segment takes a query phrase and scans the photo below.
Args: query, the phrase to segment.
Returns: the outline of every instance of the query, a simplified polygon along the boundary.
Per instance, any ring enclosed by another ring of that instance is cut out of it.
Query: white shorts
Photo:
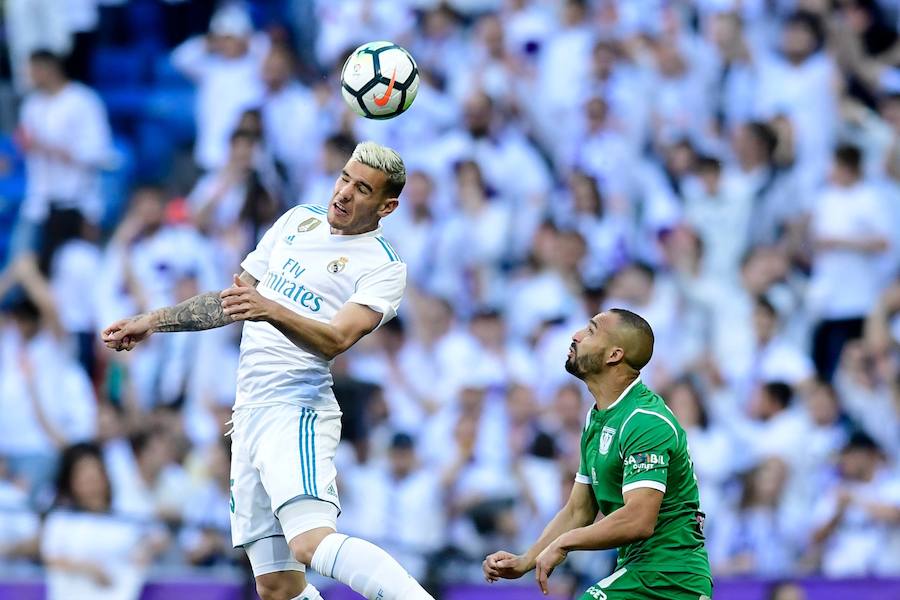
[[[337,410],[318,410],[292,405],[285,404],[271,406],[242,408],[235,411],[233,418],[231,476],[231,521],[233,546],[237,547],[261,539],[273,536],[283,536],[284,532],[276,514],[283,505],[296,498],[315,498],[331,503],[340,511],[334,460],[341,433],[341,412]]]

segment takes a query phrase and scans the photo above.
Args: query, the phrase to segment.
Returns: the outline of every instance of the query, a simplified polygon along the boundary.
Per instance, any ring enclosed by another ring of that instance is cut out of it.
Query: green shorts
[[[712,596],[712,582],[706,575],[688,573],[664,573],[649,571],[629,571],[627,567],[623,567],[586,590],[579,600],[710,600]]]

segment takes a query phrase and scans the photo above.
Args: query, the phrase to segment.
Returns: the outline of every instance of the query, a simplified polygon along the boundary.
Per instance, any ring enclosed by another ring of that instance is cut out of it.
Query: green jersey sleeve
[[[670,460],[677,448],[679,435],[669,416],[655,412],[637,409],[625,421],[621,429],[619,444],[619,453],[623,463],[622,493],[644,487],[654,488],[665,494]]]

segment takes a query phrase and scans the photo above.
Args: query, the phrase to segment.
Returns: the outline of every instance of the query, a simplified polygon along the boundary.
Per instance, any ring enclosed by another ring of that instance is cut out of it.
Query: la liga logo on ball
[[[354,50],[346,60],[342,69],[341,84],[343,98],[354,112],[366,118],[383,120],[398,116],[409,108],[415,99],[418,90],[419,76],[417,65],[408,51],[392,42],[384,41],[378,41],[365,44]]]

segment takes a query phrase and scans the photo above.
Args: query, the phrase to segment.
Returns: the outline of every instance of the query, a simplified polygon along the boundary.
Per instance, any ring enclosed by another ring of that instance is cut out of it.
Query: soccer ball
[[[343,65],[341,78],[342,94],[349,106],[359,115],[371,119],[391,119],[407,110],[416,97],[419,81],[417,65],[411,55],[403,48],[393,43],[385,41],[378,41],[365,44],[354,50]]]

